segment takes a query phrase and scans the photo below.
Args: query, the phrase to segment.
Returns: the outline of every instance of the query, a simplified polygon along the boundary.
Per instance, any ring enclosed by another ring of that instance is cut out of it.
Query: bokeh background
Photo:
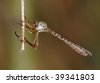
[[[17,23],[20,22],[21,17],[20,12],[20,0],[0,0],[0,69],[17,69],[15,70],[23,69],[27,69],[31,70],[38,69],[38,70],[45,69],[55,70],[56,69],[65,69],[63,70],[72,69],[80,69],[85,70],[90,69],[100,69],[100,19],[100,0],[25,0],[25,15],[30,21],[34,22],[34,20],[38,20],[39,21],[41,20],[47,22],[48,26],[49,27],[54,30],[62,34],[67,37],[68,37],[89,50],[93,53],[93,56],[86,56],[88,57],[81,56],[74,51],[68,46],[64,43],[50,34],[48,33],[41,33],[39,36],[39,42],[40,46],[38,50],[36,50],[31,47],[27,44],[25,44],[25,51],[21,54],[20,47],[21,49],[21,44],[16,37],[14,33],[16,31],[21,34],[21,26]],[[30,34],[30,33],[26,31],[26,36],[31,42],[35,36]]]

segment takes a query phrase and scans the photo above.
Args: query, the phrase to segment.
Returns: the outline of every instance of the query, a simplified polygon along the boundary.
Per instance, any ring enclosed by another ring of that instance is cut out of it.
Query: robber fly
[[[36,34],[35,38],[34,39],[33,43],[30,43],[26,37],[25,38],[25,42],[29,44],[31,46],[37,49],[39,46],[38,40],[38,36],[40,32],[47,32],[51,34],[65,43],[69,46],[79,54],[85,56],[92,56],[92,53],[81,46],[77,44],[68,38],[63,36],[60,34],[49,28],[48,28],[46,23],[42,21],[38,22],[37,21],[32,24],[32,23],[25,18],[25,26],[28,31],[32,34]],[[18,35],[16,31],[15,34],[19,39],[21,41],[22,41],[21,38],[22,37]]]

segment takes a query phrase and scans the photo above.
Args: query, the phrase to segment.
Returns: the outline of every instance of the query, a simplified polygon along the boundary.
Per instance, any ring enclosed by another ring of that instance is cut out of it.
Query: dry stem
[[[25,30],[25,25],[24,12],[24,0],[21,0],[21,15],[22,27],[21,26],[22,30],[22,39],[21,50],[24,50],[25,48],[24,42]]]

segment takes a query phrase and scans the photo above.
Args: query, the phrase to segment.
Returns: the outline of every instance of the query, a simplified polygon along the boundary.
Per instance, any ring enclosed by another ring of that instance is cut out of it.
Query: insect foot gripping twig
[[[24,41],[34,48],[35,46],[35,45],[31,43],[27,40],[28,39],[24,37]],[[20,40],[21,43],[22,41],[22,40],[21,36],[18,35],[16,31],[15,33],[16,37]]]

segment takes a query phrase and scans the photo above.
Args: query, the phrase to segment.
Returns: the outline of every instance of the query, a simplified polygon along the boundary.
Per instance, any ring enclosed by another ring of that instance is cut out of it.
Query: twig
[[[22,27],[22,39],[21,50],[23,51],[25,48],[24,42],[25,30],[25,25],[24,12],[24,1],[26,0],[21,0],[21,15]]]

